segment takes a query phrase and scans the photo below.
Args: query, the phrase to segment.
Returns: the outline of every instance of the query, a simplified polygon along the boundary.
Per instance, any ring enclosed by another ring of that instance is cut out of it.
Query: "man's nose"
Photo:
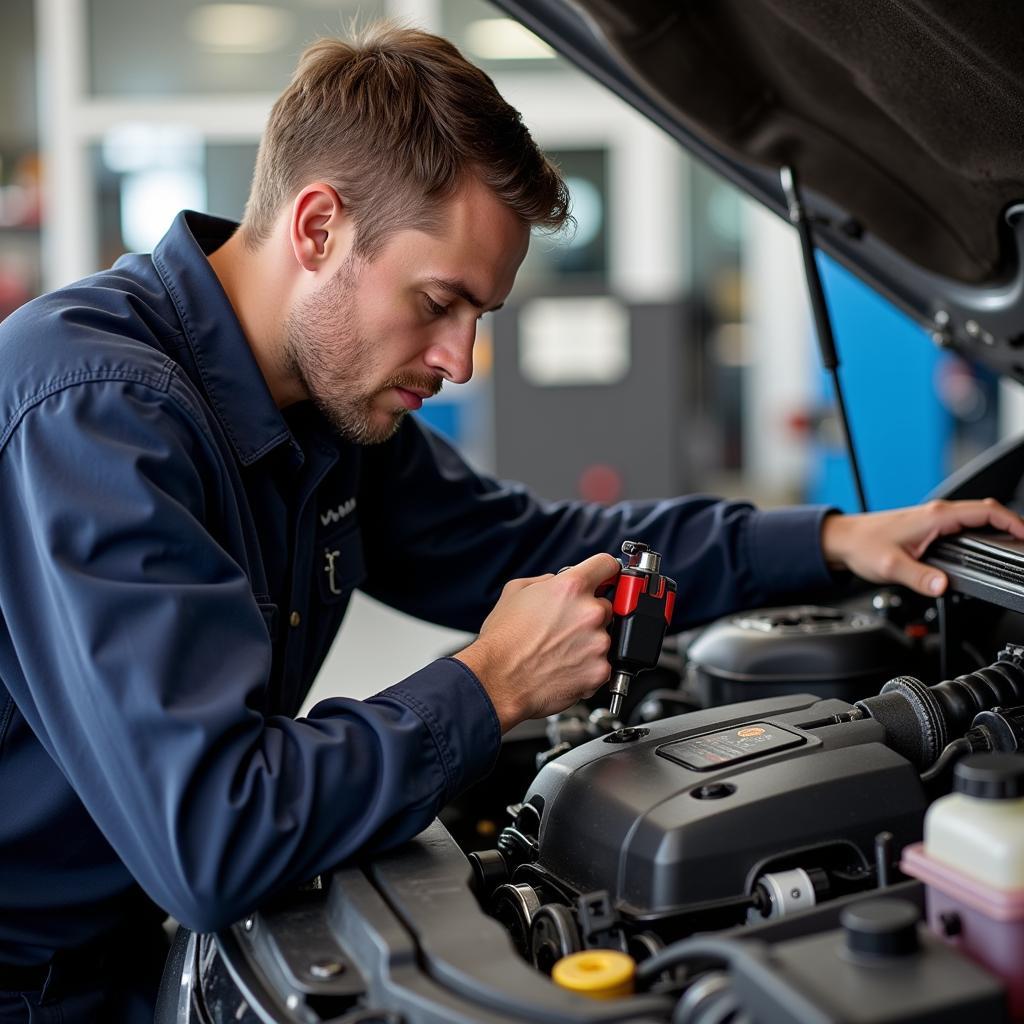
[[[473,369],[473,350],[476,334],[476,319],[467,323],[453,324],[445,333],[443,337],[434,343],[428,351],[426,360],[431,369],[453,383],[465,383],[471,378]]]

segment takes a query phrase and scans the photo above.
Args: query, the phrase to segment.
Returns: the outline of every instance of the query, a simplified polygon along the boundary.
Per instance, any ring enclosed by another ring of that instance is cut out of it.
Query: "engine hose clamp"
[[[1003,650],[998,653],[997,661],[1009,661],[1017,667],[1024,665],[1024,646],[1017,644],[1007,643]]]
[[[792,870],[762,874],[757,880],[754,889],[763,892],[768,901],[768,908],[766,912],[754,906],[748,910],[748,923],[755,923],[767,919],[774,919],[815,906],[817,898],[814,884],[809,874],[803,869],[797,868]]]

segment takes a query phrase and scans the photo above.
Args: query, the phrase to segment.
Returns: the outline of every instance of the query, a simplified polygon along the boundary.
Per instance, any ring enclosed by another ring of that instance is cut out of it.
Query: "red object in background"
[[[613,467],[603,464],[595,464],[586,468],[581,474],[578,481],[578,492],[585,501],[607,504],[611,504],[622,498],[623,488],[622,476]]]
[[[789,432],[797,436],[804,437],[810,434],[821,418],[806,411],[794,411],[785,418],[786,425]]]
[[[0,321],[32,297],[28,282],[23,275],[14,268],[0,264]]]

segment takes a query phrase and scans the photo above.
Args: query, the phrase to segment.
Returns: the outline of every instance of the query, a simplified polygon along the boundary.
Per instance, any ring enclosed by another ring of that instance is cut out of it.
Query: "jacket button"
[[[295,627],[299,626],[301,622],[301,614],[297,611],[292,611],[290,615],[289,620],[290,626]]]

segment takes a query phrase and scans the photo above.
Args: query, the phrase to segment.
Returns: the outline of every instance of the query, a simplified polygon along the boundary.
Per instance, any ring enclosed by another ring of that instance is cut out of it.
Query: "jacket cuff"
[[[798,506],[755,512],[748,524],[748,555],[757,587],[770,597],[834,586],[837,580],[825,561],[821,543],[822,524],[827,515],[840,511],[830,506]]]
[[[500,724],[492,702],[475,674],[463,663],[453,658],[445,658],[434,662],[378,695],[399,700],[422,720],[433,740],[445,779],[446,801],[493,770],[500,750],[501,740]]]

